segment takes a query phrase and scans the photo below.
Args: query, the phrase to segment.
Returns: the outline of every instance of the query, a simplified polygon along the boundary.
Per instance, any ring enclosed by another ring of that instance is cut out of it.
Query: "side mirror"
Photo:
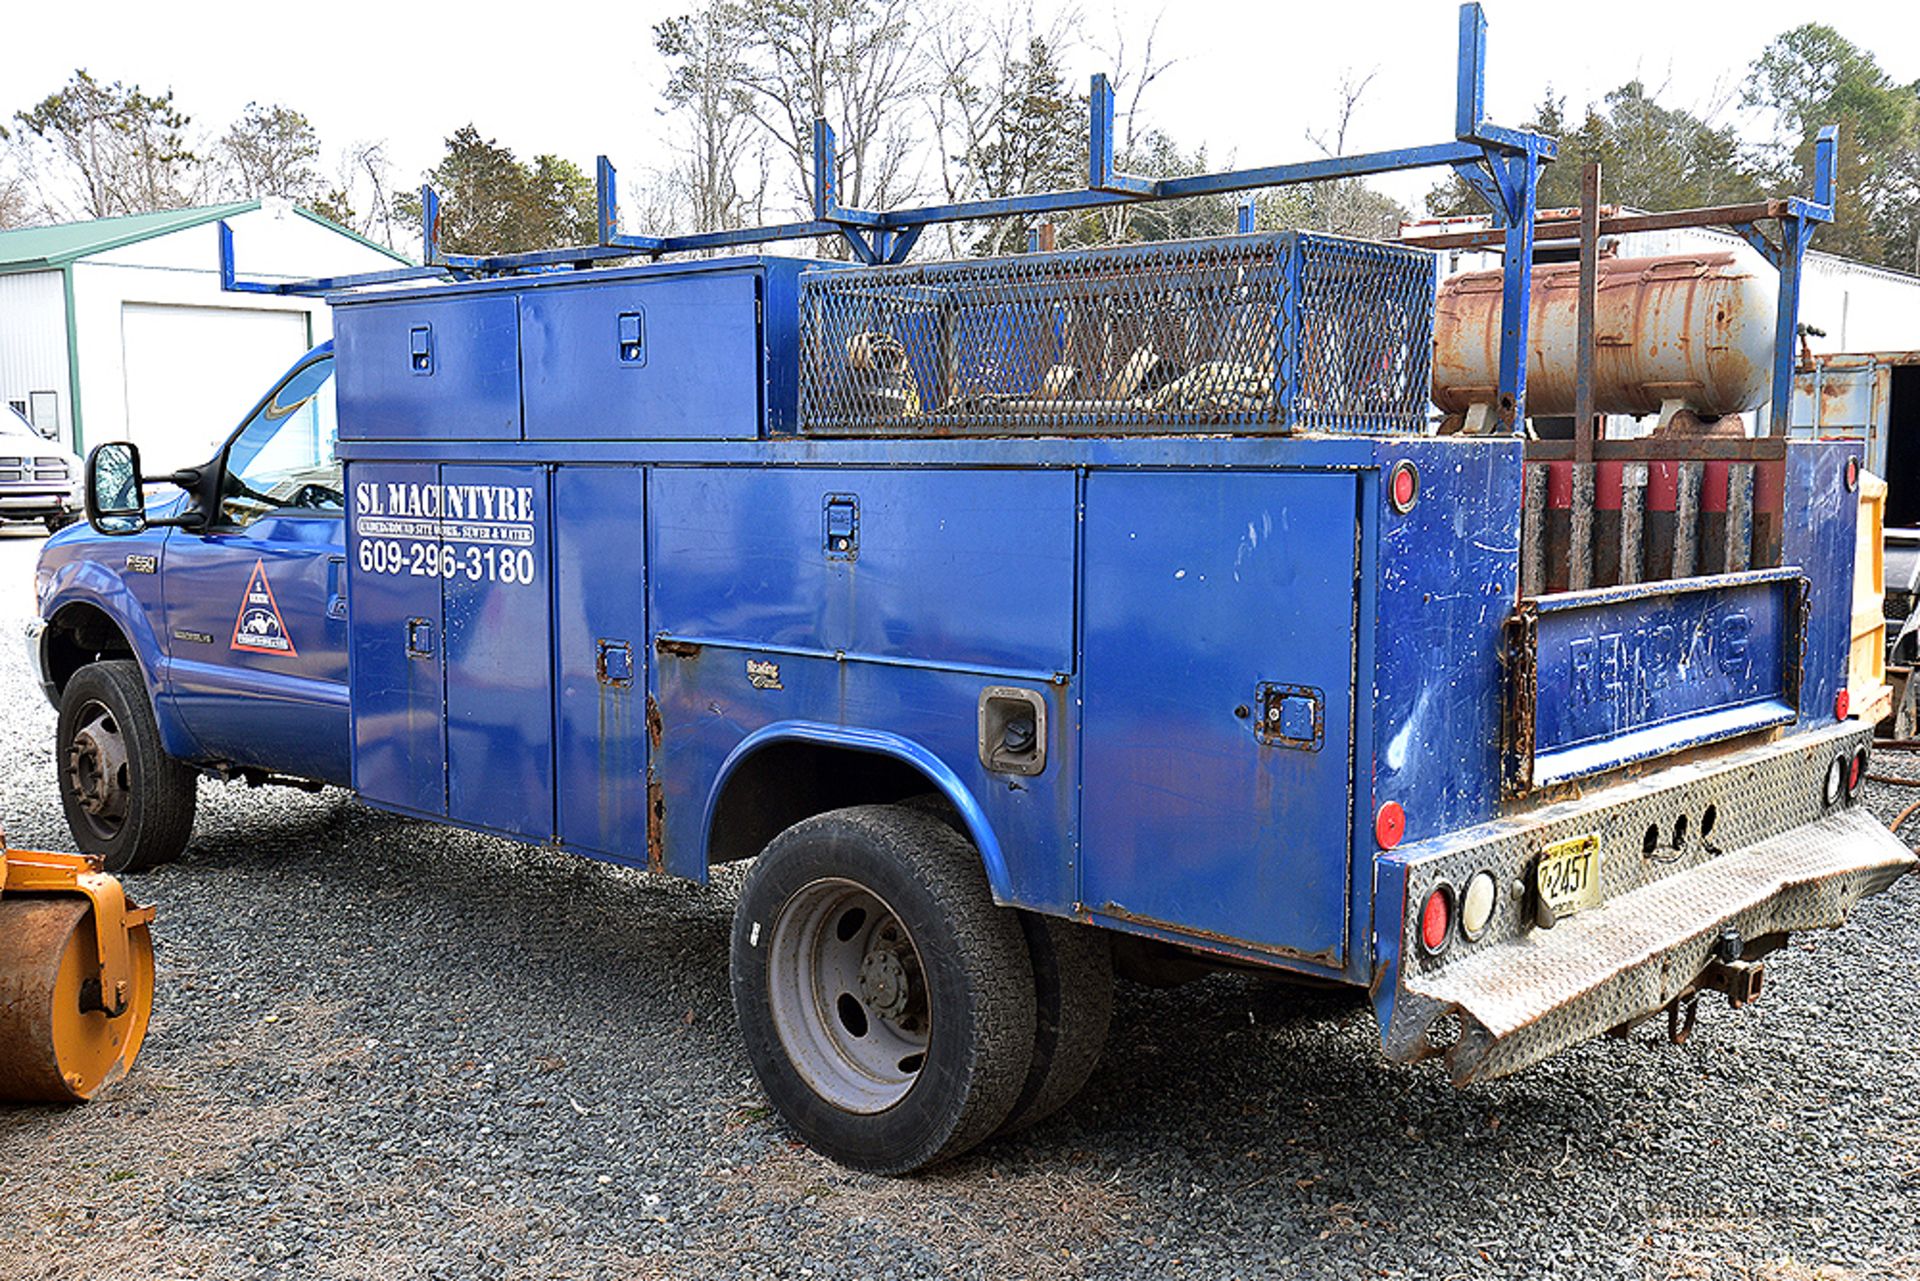
[[[84,495],[86,518],[93,529],[105,535],[127,535],[140,533],[148,526],[138,447],[129,442],[112,442],[96,446],[90,453],[86,462]]]
[[[157,520],[147,519],[144,483],[148,481],[166,482],[192,491],[202,483],[205,469],[189,468],[161,477],[142,477],[138,447],[129,442],[111,442],[94,447],[86,460],[84,496],[86,517],[92,528],[103,534],[117,536],[136,534],[155,526],[194,526],[203,522],[198,512]]]

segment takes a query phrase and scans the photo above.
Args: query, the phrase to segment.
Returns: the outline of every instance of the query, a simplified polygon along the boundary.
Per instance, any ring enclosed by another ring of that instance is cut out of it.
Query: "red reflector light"
[[[1448,887],[1441,885],[1430,891],[1422,910],[1420,926],[1420,937],[1423,948],[1430,954],[1436,954],[1443,950],[1449,941],[1452,909],[1452,894]]]
[[[1406,823],[1404,811],[1398,802],[1389,800],[1380,806],[1376,816],[1375,833],[1378,845],[1383,849],[1394,849],[1404,836]]]
[[[1402,460],[1394,465],[1389,476],[1389,500],[1395,512],[1404,513],[1411,509],[1417,499],[1419,486],[1419,477],[1417,469],[1410,461]]]
[[[1850,710],[1850,692],[1844,688],[1835,695],[1835,715],[1837,720],[1846,720]]]

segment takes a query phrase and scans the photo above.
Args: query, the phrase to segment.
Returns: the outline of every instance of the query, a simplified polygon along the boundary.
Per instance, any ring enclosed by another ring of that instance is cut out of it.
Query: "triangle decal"
[[[247,585],[236,621],[230,648],[234,650],[297,657],[265,573],[263,560],[258,558]]]

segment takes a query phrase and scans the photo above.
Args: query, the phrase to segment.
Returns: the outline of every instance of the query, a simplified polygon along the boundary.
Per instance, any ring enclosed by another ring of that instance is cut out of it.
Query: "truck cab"
[[[145,866],[174,854],[185,835],[180,823],[150,825],[148,808],[191,812],[192,774],[346,785],[349,781],[343,479],[338,455],[331,343],[307,353],[274,383],[210,461],[175,472],[151,502],[145,529],[124,537],[75,526],[49,538],[35,578],[40,617],[30,630],[29,645],[44,692],[61,712],[59,752],[61,798],[84,846],[118,868]],[[138,676],[141,698],[118,706],[111,697],[91,697],[83,708],[65,705],[70,682],[85,667],[105,661]],[[144,772],[131,762],[136,744],[159,746],[170,760]]]

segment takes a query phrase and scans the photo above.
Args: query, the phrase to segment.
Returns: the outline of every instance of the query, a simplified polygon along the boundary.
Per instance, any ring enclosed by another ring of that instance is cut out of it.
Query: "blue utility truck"
[[[1349,984],[1369,992],[1390,1059],[1442,1056],[1461,1083],[1513,1073],[1572,1043],[1664,1013],[1682,1035],[1704,990],[1756,997],[1764,954],[1911,871],[1915,856],[1855,804],[1870,737],[1845,706],[1857,449],[1771,440],[1529,441],[1522,429],[1534,180],[1553,143],[1479,118],[1484,26],[1465,8],[1456,141],[1371,156],[1156,182],[1112,170],[1110,92],[1096,79],[1088,191],[882,214],[834,203],[831,133],[823,128],[812,222],[668,239],[621,234],[603,161],[600,244],[508,259],[439,254],[427,192],[428,269],[293,287],[229,278],[233,287],[330,291],[337,337],[296,364],[209,464],[168,475],[180,493],[148,501],[133,448],[102,445],[88,466],[91,524],[50,540],[40,566],[35,657],[59,714],[61,790],[79,845],[130,866],[168,857],[188,838],[197,776],[351,786],[369,805],[704,882],[713,864],[751,859],[731,938],[734,1004],[753,1069],[789,1125],[832,1158],[873,1171],[913,1170],[1053,1112],[1088,1079],[1106,1032],[1114,971],[1164,980],[1210,965]],[[1456,165],[1499,210],[1510,262],[1500,376],[1472,433],[1434,435],[1428,423],[1435,260],[1427,251],[1295,231],[919,265],[905,260],[921,227],[944,220],[1147,200],[1432,164]],[[854,261],[748,256],[589,265],[833,233]],[[1787,286],[1832,190],[1767,211]],[[1630,512],[1616,500],[1624,467],[1654,473]]]

